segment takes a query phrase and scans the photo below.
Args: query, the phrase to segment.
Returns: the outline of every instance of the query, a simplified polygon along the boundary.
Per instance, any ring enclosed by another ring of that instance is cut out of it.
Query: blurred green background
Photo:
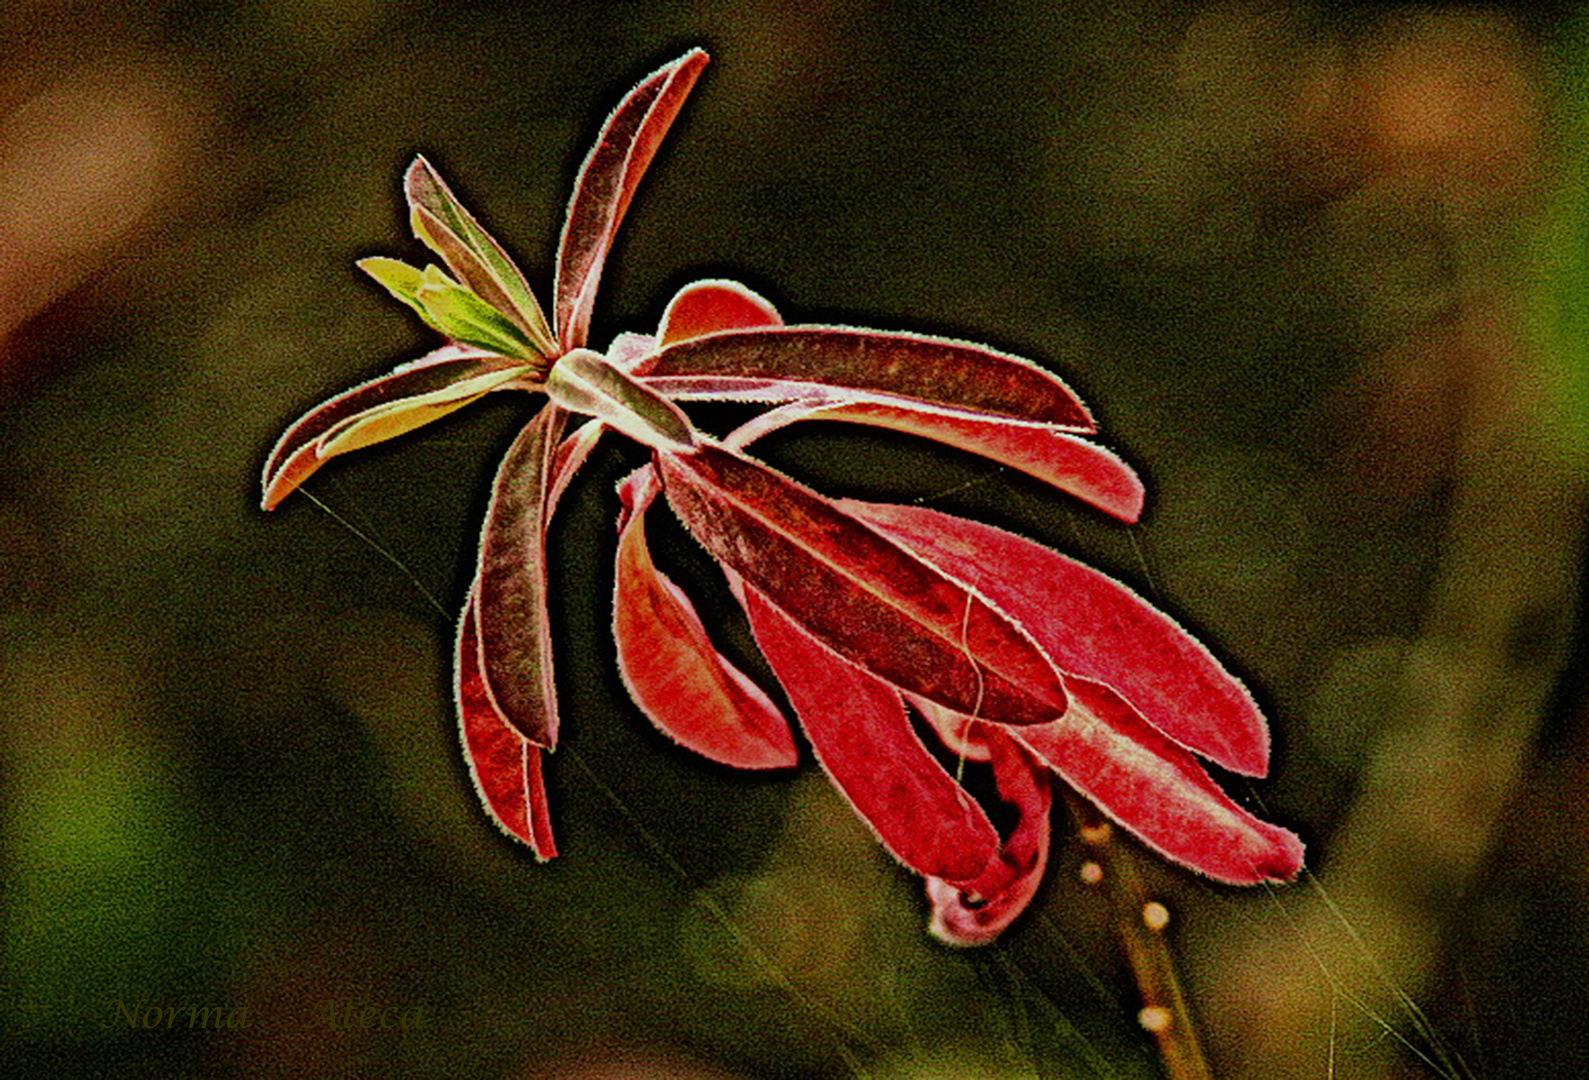
[[[257,511],[257,475],[275,435],[308,404],[430,347],[423,330],[351,268],[361,255],[414,253],[400,210],[400,170],[424,151],[546,289],[562,201],[591,136],[629,84],[692,44],[715,59],[631,211],[592,337],[651,327],[674,288],[701,275],[746,279],[796,320],[910,328],[985,340],[1056,369],[1094,404],[1106,436],[1150,481],[1145,523],[1126,531],[991,467],[882,436],[814,430],[767,444],[770,459],[829,492],[924,502],[1004,523],[1109,568],[1194,625],[1261,694],[1277,736],[1275,775],[1232,792],[1307,839],[1316,882],[1240,893],[1150,865],[1221,1077],[1584,1076],[1589,956],[1589,750],[1577,641],[1589,287],[1579,50],[1566,6],[1218,3],[390,3],[21,0],[0,10],[0,1052],[19,1075],[62,1077],[1151,1077],[1157,1072],[1101,901],[1078,882],[1079,848],[1063,839],[1036,907],[996,949],[954,953],[926,940],[919,884],[889,862],[809,763],[795,777],[743,778],[689,758],[649,728],[618,687],[608,625],[614,482],[636,458],[619,446],[597,455],[553,540],[566,741],[550,777],[563,857],[543,867],[497,836],[475,804],[455,744],[448,683],[450,620],[468,578],[486,482],[525,405],[497,402],[320,473],[308,488],[361,536],[303,497],[268,517]],[[679,540],[677,574],[710,580]]]

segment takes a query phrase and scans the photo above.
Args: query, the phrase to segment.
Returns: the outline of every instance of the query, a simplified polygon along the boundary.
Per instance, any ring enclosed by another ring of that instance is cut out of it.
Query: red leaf
[[[983,593],[1029,632],[1068,677],[1073,674],[1107,684],[1165,734],[1232,771],[1259,777],[1267,771],[1268,737],[1266,724],[1247,690],[1195,638],[1126,587],[1095,570],[1036,543],[986,525],[923,508],[842,501],[840,505],[879,528],[939,568]]]
[[[537,857],[545,861],[556,855],[541,767],[541,751],[522,737],[493,706],[487,693],[479,660],[473,594],[459,624],[455,670],[455,689],[465,756],[472,781],[490,816],[507,834],[531,846]]]
[[[478,563],[476,609],[484,687],[495,708],[528,740],[548,750],[556,746],[558,720],[547,596],[545,545],[551,467],[564,420],[562,411],[549,404],[521,431],[498,469],[482,533]]]
[[[546,518],[550,519],[568,485],[594,448],[605,427],[598,421],[588,420],[560,442],[552,464],[550,485],[546,500]]]
[[[823,388],[847,388],[959,411],[1062,427],[1085,434],[1096,429],[1083,402],[1060,380],[1030,362],[978,344],[913,334],[837,327],[792,326],[715,333],[666,345],[636,367],[636,374],[656,378],[709,376],[764,385],[779,381]],[[788,400],[812,393],[808,390],[762,400]]]
[[[895,857],[918,873],[962,882],[979,876],[998,850],[998,835],[979,806],[934,759],[912,729],[898,691],[827,649],[754,588],[741,586],[740,593],[758,645],[786,691],[819,761],[841,791]]]
[[[1015,738],[996,728],[987,730],[995,781],[1001,799],[1018,811],[1017,825],[1001,846],[995,859],[977,879],[959,885],[932,876],[927,881],[927,892],[933,908],[929,932],[950,945],[975,946],[991,943],[1028,907],[1040,885],[1047,858],[1051,831],[1052,783],[1043,764],[1025,752]]]
[[[890,429],[925,438],[1016,468],[1124,521],[1135,522],[1141,514],[1145,487],[1132,469],[1111,451],[1080,437],[1055,429],[934,411],[918,407],[869,401],[857,401],[833,405],[789,406],[763,413],[727,437],[726,443],[738,449],[782,426],[807,420],[851,422]],[[666,388],[665,380],[648,380],[655,387]]]
[[[948,709],[915,695],[907,695],[907,700],[935,732],[946,747],[960,759],[982,762],[990,760],[992,752],[988,745],[988,738],[999,729],[996,725],[976,720],[965,714]]]
[[[714,649],[689,598],[653,566],[645,539],[644,515],[657,490],[654,473],[649,465],[633,474],[621,487],[625,508],[617,554],[614,624],[620,671],[632,698],[659,729],[685,747],[725,765],[749,769],[788,767],[798,763],[798,753],[787,721],[765,693]]]
[[[462,380],[492,372],[522,366],[522,362],[466,347],[448,346],[359,385],[316,406],[291,425],[278,440],[268,458],[263,475],[263,509],[272,509],[314,472],[325,459],[319,456],[317,445],[321,437],[336,426],[361,414],[399,400],[439,391]]]
[[[1107,686],[1071,677],[1072,709],[1062,720],[1009,732],[1103,811],[1164,856],[1225,883],[1246,884],[1293,878],[1302,865],[1303,845],[1293,833],[1255,818],[1227,797],[1188,752],[1145,721]]]
[[[688,453],[658,453],[665,494],[675,512],[710,553],[840,655],[900,688],[965,713],[1009,724],[1043,723],[1064,710],[1066,698],[1057,671],[1026,633],[995,607],[834,504],[759,463],[704,442]]]
[[[658,336],[661,344],[671,344],[713,332],[784,325],[782,318],[769,301],[739,283],[725,280],[704,280],[687,285],[677,293],[664,312]]]
[[[653,73],[631,90],[608,118],[580,170],[566,216],[558,253],[555,289],[555,319],[561,345],[565,350],[584,346],[599,279],[616,230],[640,180],[676,115],[708,60],[705,51],[694,49]]]

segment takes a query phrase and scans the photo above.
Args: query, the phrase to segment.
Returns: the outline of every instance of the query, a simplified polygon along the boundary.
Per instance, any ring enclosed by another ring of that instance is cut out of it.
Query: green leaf
[[[386,257],[370,257],[356,261],[356,265],[386,289],[394,297],[412,308],[426,324],[439,331],[444,333],[427,312],[419,297],[424,275],[421,271],[399,260]]]
[[[455,282],[436,267],[430,266],[424,272],[416,297],[432,323],[451,339],[512,357],[540,361],[543,355],[513,322],[471,291]]]
[[[463,283],[510,318],[544,356],[556,355],[557,350],[552,333],[538,302],[522,274],[503,249],[467,211],[423,156],[416,158],[405,176],[405,191],[411,210],[411,221],[416,236],[440,256]]]

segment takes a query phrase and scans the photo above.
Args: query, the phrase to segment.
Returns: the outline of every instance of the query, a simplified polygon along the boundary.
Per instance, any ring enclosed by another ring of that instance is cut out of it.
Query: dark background
[[[688,757],[650,729],[618,687],[608,627],[614,484],[635,454],[606,447],[574,490],[553,542],[566,739],[550,768],[562,857],[545,867],[498,837],[476,805],[456,749],[448,683],[450,625],[468,576],[487,479],[526,405],[496,401],[322,472],[300,496],[269,517],[256,510],[258,469],[280,429],[312,402],[430,347],[432,339],[350,265],[368,253],[417,255],[400,211],[400,170],[422,150],[515,253],[545,297],[563,198],[599,121],[636,79],[693,44],[715,59],[633,206],[596,315],[595,342],[653,326],[671,291],[697,276],[734,275],[768,294],[790,318],[957,334],[1038,359],[1078,387],[1151,490],[1144,524],[1125,530],[992,467],[883,436],[814,430],[768,443],[769,458],[828,492],[923,502],[999,522],[1089,558],[1187,620],[1259,691],[1277,738],[1275,774],[1232,792],[1308,840],[1313,878],[1282,890],[1226,890],[1151,864],[1221,1077],[1583,1076],[1588,754],[1575,655],[1584,468],[1579,53],[1565,6],[1214,4],[331,3],[324,0],[104,5],[57,1],[6,5],[0,20],[0,1004],[8,1060],[39,1076],[768,1077],[1150,1077],[1157,1070],[1098,897],[1078,883],[1076,843],[1062,840],[1035,909],[995,949],[956,953],[927,941],[918,882],[891,864],[808,762],[795,776],[745,779]],[[187,1006],[224,1010],[235,1030],[146,1029],[127,1018]],[[711,581],[680,541],[674,573]]]

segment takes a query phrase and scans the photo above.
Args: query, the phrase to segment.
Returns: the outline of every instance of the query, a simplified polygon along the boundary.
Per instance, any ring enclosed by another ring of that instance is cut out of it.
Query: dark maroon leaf
[[[863,391],[990,417],[1021,420],[1087,433],[1096,428],[1084,404],[1063,382],[1030,362],[981,345],[956,340],[904,333],[836,327],[788,326],[708,334],[664,346],[636,367],[635,374],[650,378],[713,377],[764,382],[770,380]]]
[[[613,110],[581,168],[565,219],[559,249],[554,293],[556,327],[563,350],[581,347],[586,343],[589,321],[603,266],[621,219],[644,172],[708,60],[706,52],[695,48],[641,81]]]
[[[1052,663],[1022,630],[996,608],[832,503],[758,463],[704,442],[691,452],[657,454],[667,501],[706,550],[836,652],[901,689],[972,715],[1014,725],[1046,722],[1066,708],[1065,693]]]
[[[558,720],[547,597],[545,536],[551,467],[564,420],[561,410],[549,404],[523,429],[510,448],[497,473],[480,543],[476,608],[484,686],[494,706],[529,741],[548,750],[556,746]]]

